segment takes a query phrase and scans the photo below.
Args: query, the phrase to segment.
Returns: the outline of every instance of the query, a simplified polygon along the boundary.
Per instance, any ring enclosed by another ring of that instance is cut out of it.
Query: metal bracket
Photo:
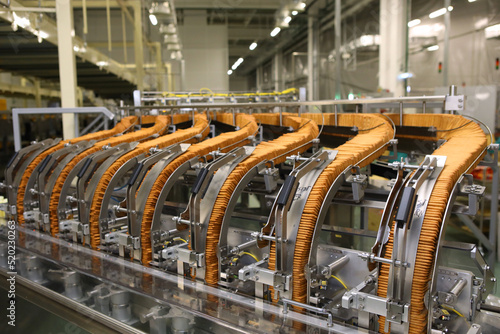
[[[277,168],[266,168],[260,172],[261,173],[258,174],[263,175],[266,189],[266,191],[270,193],[271,192],[275,190],[278,184],[277,185],[277,181],[279,178],[279,169]]]
[[[474,184],[473,183],[473,176],[470,174],[464,174],[458,181],[459,185],[459,189],[458,196],[468,196],[468,206],[466,209],[460,208],[455,208],[451,213],[460,214],[471,215],[475,216],[479,208],[479,200],[483,197],[486,187]]]
[[[352,188],[353,200],[358,203],[363,199],[364,195],[364,190],[366,187],[368,182],[367,181],[367,176],[363,174],[350,174],[346,179],[346,183],[350,183]]]
[[[447,111],[462,111],[464,110],[465,100],[465,96],[463,95],[447,95],[445,98],[444,106],[444,110]]]

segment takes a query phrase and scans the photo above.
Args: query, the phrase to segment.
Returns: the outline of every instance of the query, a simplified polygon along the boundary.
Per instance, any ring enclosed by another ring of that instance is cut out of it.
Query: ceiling
[[[24,76],[35,77],[55,83],[59,83],[58,51],[56,46],[44,40],[40,44],[35,36],[31,33],[20,28],[16,31],[13,31],[10,23],[0,20],[0,70],[10,72]],[[119,98],[124,91],[129,92],[135,90],[135,85],[112,74],[106,71],[89,62],[83,60],[77,56],[76,58],[77,76],[77,85],[86,89],[92,90],[99,96],[105,98]]]

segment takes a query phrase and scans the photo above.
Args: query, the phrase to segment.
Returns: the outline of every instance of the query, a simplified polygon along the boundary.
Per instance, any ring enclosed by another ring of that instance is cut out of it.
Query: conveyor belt
[[[154,183],[148,196],[142,220],[141,229],[142,263],[147,264],[152,260],[151,237],[151,228],[153,216],[157,200],[164,185],[172,173],[183,163],[197,156],[202,156],[207,154],[214,150],[221,149],[221,152],[227,152],[234,148],[236,145],[241,146],[248,143],[247,138],[255,134],[258,128],[257,124],[253,116],[242,114],[236,114],[236,125],[240,130],[221,134],[216,137],[193,145],[183,154],[171,162],[162,172]],[[233,125],[233,114],[218,114],[216,119],[220,122]]]
[[[137,121],[137,117],[132,116],[124,118],[110,130],[105,130],[89,134],[69,140],[65,140],[60,142],[56,145],[49,148],[38,155],[28,166],[24,172],[18,188],[17,199],[17,218],[20,225],[24,225],[24,205],[23,201],[25,196],[26,186],[31,175],[35,170],[36,167],[43,161],[45,157],[54,152],[65,147],[66,144],[71,143],[75,143],[88,140],[100,140],[111,137],[115,135],[120,134],[130,129]]]
[[[338,126],[359,127],[359,133],[349,141],[334,149],[338,151],[337,156],[321,174],[314,185],[305,205],[299,227],[294,251],[293,274],[292,299],[298,302],[307,303],[307,283],[304,272],[304,268],[308,262],[312,239],[318,215],[324,199],[330,187],[338,176],[350,165],[366,166],[381,155],[384,151],[387,143],[394,135],[394,131],[388,119],[382,116],[374,114],[340,114],[337,121]],[[302,117],[311,118],[321,125],[324,116],[324,125],[335,125],[334,114],[303,114]],[[275,243],[271,243],[269,268],[275,270]]]
[[[139,144],[136,148],[120,157],[116,162],[111,165],[103,175],[96,188],[96,191],[92,201],[91,208],[90,221],[91,247],[96,248],[100,245],[99,216],[102,202],[104,194],[112,177],[124,163],[138,155],[145,153],[152,148],[164,148],[177,143],[198,141],[207,136],[209,132],[208,121],[204,114],[195,114],[195,124],[191,128],[179,130],[171,134],[165,135],[155,139]]]
[[[110,146],[110,147],[127,142],[141,141],[150,138],[154,135],[158,134],[161,135],[166,131],[170,121],[168,116],[157,116],[155,119],[155,124],[151,127],[142,129],[138,131],[128,133],[124,135],[105,139],[100,141],[88,149],[74,157],[64,168],[61,172],[53,188],[49,206],[50,214],[51,233],[55,236],[59,231],[58,204],[64,182],[72,169],[77,165],[77,163],[86,157],[100,150],[105,146]]]
[[[403,119],[403,126],[436,127],[438,135],[436,139],[443,139],[447,141],[432,154],[447,157],[445,166],[438,178],[432,191],[424,218],[417,253],[412,284],[409,333],[427,333],[427,310],[424,304],[424,297],[429,288],[428,284],[432,277],[431,269],[435,260],[436,248],[443,217],[452,189],[461,175],[475,168],[474,161],[483,153],[487,143],[485,134],[476,123],[457,115],[427,114],[429,115],[405,115]],[[387,296],[387,291],[390,265],[382,264],[380,268],[378,287],[378,295],[383,297]],[[391,235],[385,249],[385,258],[391,258],[393,243],[393,229],[391,229]],[[385,321],[384,317],[379,318],[379,331],[383,332]],[[389,115],[397,125],[399,122],[399,115]]]
[[[318,129],[317,124],[313,121],[298,117],[283,115],[281,125],[294,128],[296,132],[286,134],[272,141],[262,143],[258,145],[253,153],[246,159],[239,163],[226,180],[220,190],[210,218],[207,234],[205,255],[206,267],[205,281],[209,284],[213,285],[217,284],[219,275],[218,271],[217,246],[219,239],[221,226],[227,205],[235,188],[243,176],[253,167],[262,161],[269,160],[274,160],[275,164],[283,163],[287,154],[297,154],[305,151],[311,145],[307,145],[318,135]],[[280,125],[280,114],[254,114],[255,118],[264,124]]]

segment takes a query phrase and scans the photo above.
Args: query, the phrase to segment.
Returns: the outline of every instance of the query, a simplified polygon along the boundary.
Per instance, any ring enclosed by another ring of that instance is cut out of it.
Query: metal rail
[[[75,120],[75,134],[77,137],[79,132],[78,121],[78,114],[82,114],[95,113],[102,114],[110,120],[114,119],[115,115],[111,111],[104,107],[80,107],[76,108],[12,108],[13,131],[15,151],[19,151],[21,148],[21,138],[19,118],[20,115],[34,115],[57,114],[62,114],[67,113],[74,114]]]
[[[436,102],[443,102],[443,108],[448,96],[446,95],[436,95],[434,96],[401,97],[387,98],[378,98],[356,99],[351,100],[345,99],[330,100],[310,101],[284,102],[266,102],[244,103],[204,103],[176,105],[161,105],[139,106],[125,106],[120,108],[127,109],[174,109],[219,108],[251,108],[260,109],[279,107],[289,107],[342,105],[379,104],[384,106],[389,103],[397,103],[399,107],[399,103],[407,104],[411,103]]]

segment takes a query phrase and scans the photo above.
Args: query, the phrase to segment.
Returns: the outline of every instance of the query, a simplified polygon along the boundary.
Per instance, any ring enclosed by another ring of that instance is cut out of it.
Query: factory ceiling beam
[[[88,46],[85,53],[77,53],[81,58],[93,64],[102,63],[106,64],[106,70],[109,72],[134,84],[137,82],[135,71],[131,71],[124,68],[123,65],[111,59],[106,55]],[[44,31],[48,36],[44,39],[54,45],[58,46],[57,33],[57,23],[44,13],[42,21],[40,28],[40,30]],[[22,49],[29,40],[26,33],[22,33],[19,37],[17,35],[12,37],[18,45]],[[12,23],[13,20],[9,13],[0,11],[0,18],[8,22]],[[84,41],[80,38],[75,36],[73,39],[72,44],[83,48]],[[31,26],[24,28],[31,34],[36,33],[36,29]],[[10,5],[17,7],[21,7],[21,3],[13,0]],[[35,21],[34,17],[31,21]],[[23,15],[21,12],[19,15]]]
[[[237,9],[278,9],[280,6],[280,0],[254,0],[250,1],[238,0],[231,1],[225,0],[176,0],[175,5],[176,9],[219,9],[224,10],[236,8]],[[87,8],[106,8],[106,0],[87,0],[86,3]],[[25,7],[37,7],[40,5],[38,0],[19,0]],[[55,7],[56,0],[41,0],[41,7]],[[73,0],[73,8],[82,8],[82,0]],[[117,2],[112,0],[110,3],[110,8],[120,8],[120,6]]]
[[[17,94],[22,94],[36,96],[37,94],[37,87],[33,86],[27,86],[15,85],[8,83],[0,82],[0,92],[4,93]],[[60,98],[60,91],[58,90],[49,89],[43,88],[39,88],[39,94],[42,96],[57,98]]]
[[[277,50],[281,49],[285,50],[299,41],[302,43],[306,40],[307,34],[307,26],[301,28],[297,28],[293,31],[284,31],[280,34],[282,37],[278,43],[274,42],[273,47],[268,48],[268,52],[262,52],[260,56],[253,61],[245,62],[245,64],[241,71],[241,75],[247,75],[258,67],[271,59]],[[362,0],[360,1],[353,1],[348,4],[354,4],[342,12],[341,20],[344,20],[359,12],[375,0]],[[331,28],[334,24],[334,20],[330,19],[335,16],[333,11],[320,20],[320,32],[326,31],[326,27]]]

